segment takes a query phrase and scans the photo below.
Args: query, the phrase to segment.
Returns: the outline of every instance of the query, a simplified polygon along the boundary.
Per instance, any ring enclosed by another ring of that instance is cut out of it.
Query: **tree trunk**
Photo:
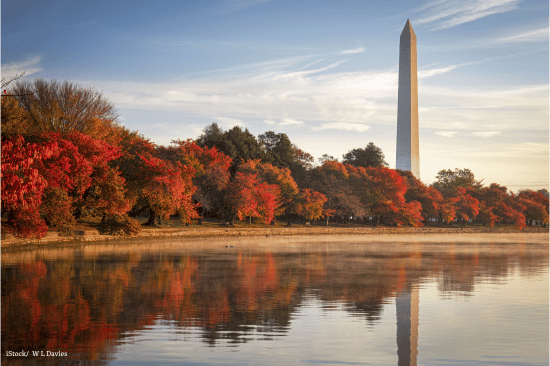
[[[325,218],[325,226],[329,226],[329,218],[327,215]]]
[[[128,213],[128,217],[129,216],[133,218],[134,218],[138,216],[143,212],[149,208],[148,206],[145,206],[136,211],[132,211]]]
[[[145,225],[149,226],[153,226],[155,222],[155,215],[152,209],[150,207],[149,210],[149,218]]]

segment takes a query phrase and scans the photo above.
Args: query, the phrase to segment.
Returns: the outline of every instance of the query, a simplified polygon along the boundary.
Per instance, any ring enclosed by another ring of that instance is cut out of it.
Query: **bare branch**
[[[2,89],[6,88],[9,84],[19,79],[25,75],[25,71],[19,75],[14,76],[14,77],[7,81],[5,81],[5,78],[2,78],[1,81],[1,89]]]

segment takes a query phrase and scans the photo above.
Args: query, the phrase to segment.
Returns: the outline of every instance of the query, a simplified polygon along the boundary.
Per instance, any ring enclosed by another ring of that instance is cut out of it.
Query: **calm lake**
[[[1,273],[1,362],[6,365],[74,365],[297,365],[312,364],[335,365],[549,365],[549,251],[547,234],[492,234],[465,236],[449,235],[426,235],[311,237],[267,237],[234,239],[173,239],[123,240],[97,244],[81,244],[43,249],[3,250]]]

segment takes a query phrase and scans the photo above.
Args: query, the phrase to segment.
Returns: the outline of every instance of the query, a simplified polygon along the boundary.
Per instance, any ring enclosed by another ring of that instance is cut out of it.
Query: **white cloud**
[[[315,127],[312,129],[316,131],[323,130],[342,130],[349,131],[366,132],[370,127],[369,125],[358,123],[357,123],[334,122],[336,123],[324,123],[319,127]]]
[[[487,138],[495,136],[501,133],[500,131],[475,131],[470,134],[477,137]]]
[[[311,57],[288,59],[258,64],[243,72],[233,72],[210,77],[182,79],[169,83],[79,82],[103,90],[104,94],[120,108],[190,114],[224,123],[230,127],[254,120],[273,125],[291,125],[290,120],[303,122],[302,126],[315,126],[319,130],[337,129],[352,131],[366,131],[372,125],[394,126],[396,119],[398,76],[397,70],[387,70],[356,72],[336,72],[319,65],[327,71],[316,73],[305,67],[314,65]],[[528,129],[532,128],[541,129],[547,128],[548,116],[548,85],[528,85],[508,88],[500,86],[494,89],[485,86],[463,87],[435,87],[424,81],[419,87],[419,115],[421,127],[447,131],[483,131]],[[419,70],[419,76],[423,78],[447,72],[466,64],[443,66],[433,65]],[[278,77],[294,73],[300,69],[307,72],[298,77]]]
[[[24,77],[27,77],[35,73],[42,71],[42,67],[40,65],[41,57],[35,56],[27,59],[23,61],[8,63],[9,64],[2,64],[1,68],[2,78],[3,81],[6,82],[20,75],[24,74]]]
[[[352,54],[361,53],[365,51],[364,47],[358,47],[358,48],[341,51],[339,54],[342,55],[347,55]]]
[[[304,123],[303,121],[293,120],[295,119],[284,118],[279,124],[279,126],[292,125],[300,125]]]
[[[434,134],[445,137],[453,137],[459,132],[455,131],[436,131],[438,132],[434,132]]]
[[[418,73],[418,79],[422,79],[436,75],[446,73],[451,71],[463,65],[456,65],[452,66],[445,67],[426,69],[422,70],[418,70],[417,75]]]
[[[493,90],[489,89],[464,89],[436,87],[423,84],[419,89],[419,116],[422,126],[426,128],[479,131],[510,130],[547,129],[549,114],[548,85],[534,85]]]
[[[522,30],[514,34],[509,35],[493,40],[493,42],[501,43],[524,42],[531,42],[548,41],[549,35],[549,27],[543,28],[526,30]]]
[[[421,15],[419,19],[414,21],[415,24],[422,24],[426,23],[431,24],[433,30],[447,29],[488,16],[506,12],[517,9],[521,0],[434,0],[417,10]]]
[[[288,79],[300,81],[303,81],[308,75],[317,74],[328,70],[334,68],[347,61],[348,60],[342,60],[333,63],[324,67],[316,69],[299,71],[289,72],[275,73],[270,76],[271,79],[275,81],[280,80]]]
[[[242,120],[233,118],[225,117],[216,117],[216,118],[222,127],[222,128],[229,129],[236,126],[242,127],[246,126]]]

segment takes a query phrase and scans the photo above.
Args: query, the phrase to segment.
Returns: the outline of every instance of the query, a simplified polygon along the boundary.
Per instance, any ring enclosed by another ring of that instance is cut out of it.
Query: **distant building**
[[[396,169],[411,171],[416,178],[420,179],[419,153],[418,101],[417,72],[417,58],[416,35],[408,19],[401,34],[400,39],[399,76],[398,99],[397,135],[396,152]]]

